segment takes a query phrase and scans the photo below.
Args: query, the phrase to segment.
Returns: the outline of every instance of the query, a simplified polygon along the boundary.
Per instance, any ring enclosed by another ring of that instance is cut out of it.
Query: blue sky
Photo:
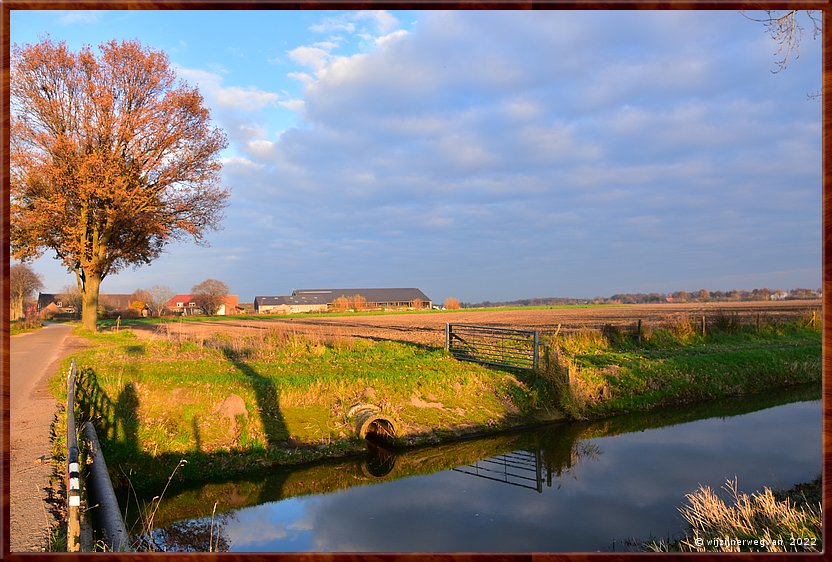
[[[222,230],[208,234],[209,247],[175,242],[156,263],[105,278],[102,293],[123,293],[160,284],[182,293],[208,277],[224,280],[245,303],[256,296],[289,294],[293,288],[395,286],[420,288],[437,303],[450,296],[469,302],[545,296],[595,297],[624,292],[821,287],[821,103],[806,96],[821,89],[821,42],[807,30],[797,59],[775,74],[776,45],[761,27],[735,11],[540,12],[300,11],[11,11],[10,21],[11,43],[35,43],[44,33],[76,49],[114,39],[134,39],[167,53],[180,78],[200,88],[214,120],[230,137],[221,177],[232,193]],[[34,263],[51,293],[74,281],[50,254]]]

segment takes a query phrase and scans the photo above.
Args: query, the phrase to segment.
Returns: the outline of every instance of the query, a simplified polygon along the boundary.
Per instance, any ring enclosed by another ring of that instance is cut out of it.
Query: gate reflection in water
[[[747,400],[736,399],[678,411],[666,411],[589,423],[558,424],[530,431],[396,453],[380,448],[369,449],[366,457],[269,472],[261,477],[169,491],[156,516],[156,541],[172,551],[183,548],[175,539],[177,527],[209,519],[214,502],[223,518],[212,530],[223,538],[219,543],[234,551],[303,551],[574,552],[606,550],[631,538],[665,538],[685,528],[678,511],[686,495],[702,484],[718,490],[728,478],[738,477],[741,491],[751,492],[766,486],[783,489],[814,479],[821,470],[821,408],[818,388]],[[800,447],[783,446],[799,440]]]

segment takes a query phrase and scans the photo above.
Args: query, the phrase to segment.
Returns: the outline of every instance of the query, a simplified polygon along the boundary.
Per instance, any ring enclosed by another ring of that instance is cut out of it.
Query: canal
[[[395,453],[370,446],[367,456],[248,475],[228,482],[210,482],[167,491],[154,517],[151,538],[154,548],[177,551],[293,552],[321,551],[342,552],[585,552],[627,550],[631,541],[672,538],[686,527],[677,509],[700,484],[720,489],[728,479],[738,478],[740,491],[751,492],[762,488],[787,489],[822,473],[820,387],[778,391],[770,396],[743,398],[588,423],[561,423],[514,433]]]

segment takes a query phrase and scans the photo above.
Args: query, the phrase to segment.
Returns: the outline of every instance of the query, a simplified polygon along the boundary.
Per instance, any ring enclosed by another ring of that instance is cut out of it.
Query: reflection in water
[[[737,399],[679,411],[658,412],[591,423],[564,423],[522,432],[396,453],[375,445],[369,448],[366,457],[269,472],[258,477],[169,492],[155,517],[167,549],[189,550],[214,544],[237,551],[592,551],[631,538],[665,537],[684,528],[676,510],[687,494],[703,483],[718,488],[729,477],[738,476],[741,487],[748,491],[767,486],[786,489],[799,482],[811,480],[821,471],[820,401],[779,404],[819,396],[819,389],[754,400]],[[221,543],[212,543],[194,530],[183,534],[181,526],[210,520],[213,506],[223,515]],[[771,442],[782,443],[793,440],[800,435],[802,448],[771,447]],[[172,528],[189,540],[181,545]]]
[[[518,450],[511,453],[479,460],[471,464],[452,469],[457,472],[536,491],[542,494],[544,480],[542,473],[542,465],[540,451],[532,451]],[[551,481],[551,477],[546,480]]]
[[[365,475],[379,478],[390,474],[394,468],[396,463],[396,454],[392,451],[387,450],[383,446],[372,441],[367,441],[367,450],[365,462],[362,466],[365,470]]]

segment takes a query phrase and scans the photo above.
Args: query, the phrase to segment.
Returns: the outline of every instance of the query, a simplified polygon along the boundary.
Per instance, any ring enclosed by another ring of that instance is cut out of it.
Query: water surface
[[[174,550],[207,550],[210,538],[214,549],[235,551],[486,552],[587,552],[625,549],[628,539],[672,538],[686,527],[677,509],[700,484],[717,489],[736,476],[741,491],[753,492],[767,486],[782,490],[813,479],[821,472],[821,405],[818,388],[749,399],[735,399],[692,408],[625,417],[593,423],[563,423],[523,432],[394,454],[383,451],[365,458],[312,465],[172,492],[161,505],[154,536],[158,545]],[[211,518],[213,504],[217,503],[217,514]]]

